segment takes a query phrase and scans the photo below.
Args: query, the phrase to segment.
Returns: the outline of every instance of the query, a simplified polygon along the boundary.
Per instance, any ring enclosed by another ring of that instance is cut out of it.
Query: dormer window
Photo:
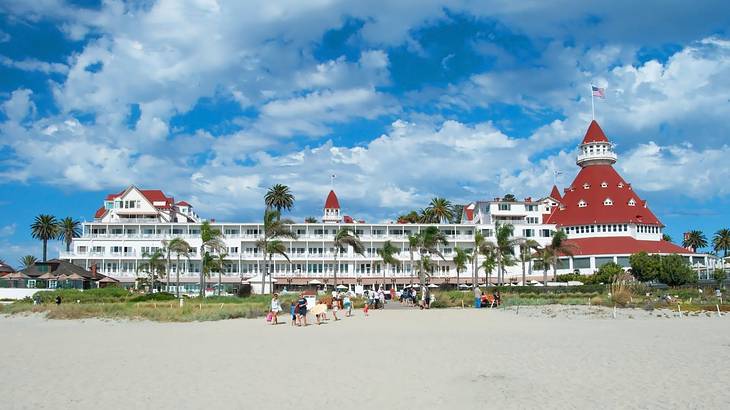
[[[636,205],[636,201],[632,198],[628,201],[628,205],[633,207],[634,206]]]
[[[584,189],[588,189],[590,188],[590,184],[586,183],[584,183],[583,186]]]
[[[613,201],[610,198],[606,198],[603,203],[605,206],[609,206],[613,205]]]
[[[582,207],[581,208],[588,206],[587,205],[586,201],[582,200],[581,199],[578,203],[578,207]]]
[[[605,181],[601,183],[601,187],[603,188],[607,188],[608,186],[608,185]]]
[[[624,186],[625,185],[621,182],[619,182],[618,186],[617,184],[618,188],[623,188]]]

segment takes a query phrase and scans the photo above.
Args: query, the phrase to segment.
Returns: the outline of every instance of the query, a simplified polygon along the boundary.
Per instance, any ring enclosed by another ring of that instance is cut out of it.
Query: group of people
[[[353,305],[350,294],[334,291],[333,290],[331,300],[320,299],[310,311],[308,308],[308,302],[303,293],[300,293],[297,301],[290,303],[291,326],[308,326],[307,319],[308,314],[313,314],[318,325],[329,319],[327,315],[328,310],[330,310],[335,321],[340,320],[337,314],[340,310],[344,310],[346,318],[352,316],[352,309]],[[275,292],[271,300],[271,305],[267,320],[273,325],[279,324],[278,316],[282,309],[278,293]],[[366,304],[364,311],[367,316],[368,313],[368,305]]]
[[[482,291],[479,287],[474,287],[474,308],[493,307],[498,307],[501,303],[501,295],[499,290],[497,289],[494,290],[490,296],[487,292]]]
[[[424,287],[421,293],[421,298],[419,303],[418,297],[418,293],[416,289],[412,287],[407,287],[401,292],[400,297],[400,303],[409,306],[417,306],[421,309],[429,309],[435,298],[428,287]]]

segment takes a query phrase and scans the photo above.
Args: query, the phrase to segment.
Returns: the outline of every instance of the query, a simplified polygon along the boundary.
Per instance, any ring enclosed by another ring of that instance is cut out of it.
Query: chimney
[[[688,237],[689,239],[690,233],[689,232],[685,232],[683,235],[684,242],[685,241],[687,241]],[[685,248],[691,251],[691,252],[695,252],[695,250],[692,246],[688,246]]]
[[[97,277],[97,266],[96,262],[91,265],[91,274],[93,279],[96,279]]]

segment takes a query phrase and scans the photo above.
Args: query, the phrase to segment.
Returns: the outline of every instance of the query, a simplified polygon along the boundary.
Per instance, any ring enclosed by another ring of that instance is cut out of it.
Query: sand
[[[705,316],[680,318],[656,312],[622,311],[616,320],[610,310],[553,307],[498,311],[459,309],[422,311],[408,310],[373,311],[367,319],[360,311],[355,318],[297,329],[288,325],[266,326],[263,320],[236,320],[179,324],[126,321],[53,321],[38,317],[0,317],[0,409],[153,409],[204,408],[263,409],[320,409],[549,408],[727,408],[730,401],[730,317]]]

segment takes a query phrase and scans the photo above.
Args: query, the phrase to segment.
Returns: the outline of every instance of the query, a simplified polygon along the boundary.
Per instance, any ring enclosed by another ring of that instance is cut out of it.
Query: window
[[[56,289],[58,284],[57,280],[49,280],[48,284],[48,288],[52,289]]]
[[[526,209],[527,211],[532,212],[538,211],[538,205],[526,205]]]
[[[540,232],[540,236],[546,238],[551,236],[551,231],[548,229],[541,229]]]
[[[617,188],[623,188],[624,186],[625,185],[621,182],[619,182],[617,186],[619,187]]]
[[[584,189],[588,189],[590,188],[590,184],[586,183],[584,183],[583,186]]]
[[[523,232],[523,236],[527,238],[534,237],[535,235],[535,230],[533,229],[524,229]]]
[[[538,224],[539,222],[537,217],[527,217],[526,220],[527,223],[530,224]]]
[[[36,286],[36,280],[30,279],[27,282],[27,288],[35,288]]]
[[[500,203],[499,205],[498,203],[498,209],[501,211],[509,211],[511,208],[511,204]]]
[[[628,201],[628,205],[633,207],[634,205],[635,207],[636,203],[634,199],[632,198]]]
[[[578,203],[578,207],[586,207],[587,205],[587,204],[584,200],[580,200]]]
[[[601,187],[603,188],[607,188],[608,185],[605,181],[601,183]]]
[[[606,206],[611,206],[613,205],[613,201],[610,198],[606,198],[603,203]]]

